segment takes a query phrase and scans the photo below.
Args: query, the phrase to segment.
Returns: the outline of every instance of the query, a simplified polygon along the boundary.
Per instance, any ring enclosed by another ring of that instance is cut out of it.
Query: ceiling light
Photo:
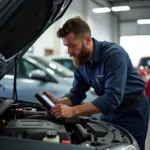
[[[130,7],[128,6],[118,6],[110,8],[113,10],[111,11],[129,11],[130,9]]]
[[[111,9],[107,7],[104,7],[100,8],[94,8],[92,11],[95,13],[106,13],[111,11]]]
[[[150,19],[141,19],[137,20],[137,23],[140,24],[150,24]]]

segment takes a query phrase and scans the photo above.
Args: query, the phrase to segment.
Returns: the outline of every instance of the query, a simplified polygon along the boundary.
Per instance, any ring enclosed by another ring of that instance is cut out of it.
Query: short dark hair
[[[57,36],[60,38],[62,38],[66,36],[70,33],[74,33],[76,37],[77,36],[81,36],[88,33],[89,34],[91,35],[91,30],[88,24],[83,20],[82,19],[81,17],[75,17],[73,18],[72,18],[68,20],[63,24],[62,28],[59,28],[58,32],[57,30]]]

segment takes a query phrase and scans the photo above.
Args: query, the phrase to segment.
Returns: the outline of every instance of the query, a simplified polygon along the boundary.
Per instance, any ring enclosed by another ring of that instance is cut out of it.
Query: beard
[[[81,51],[78,57],[73,57],[73,65],[78,68],[79,67],[80,67],[86,64],[89,56],[89,50],[85,45],[83,42]]]

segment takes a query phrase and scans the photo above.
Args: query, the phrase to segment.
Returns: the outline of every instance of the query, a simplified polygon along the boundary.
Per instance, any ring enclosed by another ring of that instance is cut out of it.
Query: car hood
[[[14,0],[2,0],[0,3],[0,42],[0,79],[14,66],[27,51],[31,46],[45,30],[63,15],[72,1],[73,0],[20,0],[22,1]]]

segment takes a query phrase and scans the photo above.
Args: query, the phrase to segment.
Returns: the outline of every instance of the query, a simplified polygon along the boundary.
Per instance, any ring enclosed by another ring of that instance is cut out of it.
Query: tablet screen
[[[42,95],[42,96],[45,100],[51,107],[55,106],[55,105],[46,95]]]

